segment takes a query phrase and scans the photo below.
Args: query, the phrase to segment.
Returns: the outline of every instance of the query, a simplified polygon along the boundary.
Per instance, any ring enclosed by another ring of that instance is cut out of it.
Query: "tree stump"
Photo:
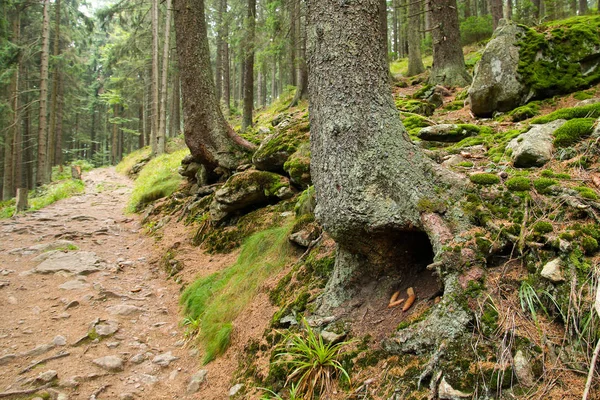
[[[81,180],[82,176],[81,166],[75,165],[73,166],[71,166],[71,174],[73,179],[77,179]]]
[[[26,188],[18,188],[17,191],[16,200],[16,204],[15,213],[21,212],[26,210],[28,207],[28,189]]]

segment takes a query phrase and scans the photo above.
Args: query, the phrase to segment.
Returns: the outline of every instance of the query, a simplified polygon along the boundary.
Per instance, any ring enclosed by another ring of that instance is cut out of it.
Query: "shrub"
[[[588,136],[592,133],[595,120],[594,118],[576,118],[568,121],[554,132],[554,145],[558,147],[566,147],[578,142],[582,138]]]
[[[523,177],[514,177],[507,180],[506,183],[507,188],[512,191],[528,191],[530,188],[531,184],[529,178]]]
[[[500,182],[500,178],[497,175],[489,173],[476,173],[478,174],[474,174],[469,177],[471,181],[472,182],[476,184],[483,185],[491,185],[496,184]]]

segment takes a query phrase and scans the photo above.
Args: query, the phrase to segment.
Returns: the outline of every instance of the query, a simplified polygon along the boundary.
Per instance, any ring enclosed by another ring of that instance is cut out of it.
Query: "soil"
[[[190,377],[202,368],[197,352],[185,340],[178,304],[180,285],[168,278],[159,263],[163,243],[158,247],[155,238],[143,234],[138,216],[122,213],[133,185],[130,180],[117,174],[112,167],[84,173],[85,194],[62,200],[40,211],[17,216],[0,224],[0,366],[0,392],[8,392],[43,386],[43,381],[31,381],[44,372],[54,370],[58,374],[51,393],[55,398],[60,391],[72,399],[88,399],[100,390],[93,398],[102,399],[126,398],[128,393],[135,398],[159,399],[194,398],[226,398],[231,383],[225,374],[211,372],[216,368],[231,371],[235,365],[227,355],[214,366],[208,366],[207,382],[198,394],[188,394],[186,390]],[[93,266],[99,270],[88,275],[74,275],[68,272],[45,274],[30,272],[40,263],[35,257],[53,257],[55,253],[31,250],[30,246],[50,244],[69,239],[73,244],[57,243],[60,247],[57,251],[74,255],[92,251],[99,261]],[[185,262],[196,266],[194,273],[211,272],[230,262],[234,255],[220,257],[202,255],[197,252],[185,256]],[[94,334],[77,344],[80,339],[85,337],[98,320],[116,321],[119,329],[112,336],[96,338]],[[105,356],[119,356],[124,362],[123,370],[115,372],[108,371],[94,364],[93,360]],[[167,352],[177,358],[164,367],[153,362],[154,357]],[[66,344],[48,345],[31,355],[26,354],[41,345],[51,344],[57,335],[66,339]],[[46,361],[24,372],[33,363],[66,351],[68,356]],[[128,315],[114,315],[115,307],[125,305],[134,311]],[[141,354],[145,361],[137,364],[130,358]],[[172,244],[177,237],[162,241]],[[60,288],[68,281],[71,289]],[[186,278],[191,279],[192,272],[186,271]]]

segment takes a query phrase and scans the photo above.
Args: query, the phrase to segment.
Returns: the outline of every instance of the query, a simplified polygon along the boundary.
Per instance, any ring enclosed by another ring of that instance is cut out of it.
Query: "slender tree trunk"
[[[96,134],[96,107],[95,100],[93,100],[91,106],[91,115],[90,138],[90,143],[91,141],[90,150],[90,158],[93,160],[96,153],[98,149],[98,147],[96,143],[97,139]],[[61,153],[62,155],[62,150]]]
[[[256,11],[256,0],[248,0],[247,5],[247,23],[245,60],[244,81],[244,102],[242,122],[242,131],[245,131],[248,127],[252,127],[253,123],[252,119],[253,115],[254,91],[254,46]]]
[[[117,165],[118,143],[118,124],[113,122],[112,127],[111,150],[111,165]],[[113,107],[113,119],[117,119],[119,116],[119,107],[116,103]]]
[[[49,176],[51,176],[52,170],[52,166],[55,165],[55,158],[57,138],[57,126],[58,124],[57,117],[59,97],[60,66],[59,58],[60,52],[60,30],[61,26],[60,22],[61,0],[55,0],[55,25],[53,51],[53,82],[51,95],[50,122],[48,136],[48,158],[47,167]]]
[[[298,76],[296,92],[289,107],[297,106],[298,102],[308,96],[308,83],[306,59],[306,27],[302,17],[304,13],[299,0],[294,0],[298,9],[297,13],[298,18],[296,26],[298,30],[297,39],[298,45],[299,43],[297,54],[298,55],[297,62],[298,67],[297,78]]]
[[[504,8],[504,13],[503,17],[508,21],[512,20],[513,8],[512,0],[506,0],[506,4]]]
[[[23,68],[23,84],[24,88],[23,99],[24,108],[23,123],[23,173],[24,187],[31,189],[35,189],[35,182],[33,166],[35,162],[34,155],[34,139],[31,127],[31,110],[29,90],[30,88],[28,76],[29,76],[29,68]]]
[[[184,125],[184,134],[186,143],[190,150],[193,157],[207,168],[215,179],[219,174],[218,168],[232,170],[247,158],[245,151],[255,147],[236,135],[226,122],[215,94],[215,90],[211,68],[203,0],[175,0],[174,4],[176,39],[179,66],[182,82],[181,86],[183,99]]]
[[[49,17],[49,0],[43,0],[44,4],[43,12],[42,35],[41,63],[40,72],[40,96],[39,100],[40,108],[39,114],[38,137],[37,163],[36,184],[40,185],[50,182],[50,177],[47,171],[47,163],[49,162],[47,152],[47,108],[48,86],[49,42],[49,30],[50,26]]]
[[[180,118],[180,81],[179,72],[176,67],[172,79],[172,100],[171,105],[170,136],[173,137],[177,136],[179,134],[181,121]]]
[[[464,0],[464,18],[466,19],[470,17],[471,15],[471,0]]]
[[[460,35],[456,0],[433,0],[431,4],[433,51],[433,63],[430,75],[429,82],[432,84],[463,87],[471,83],[471,77],[466,70],[462,48],[460,41]]]
[[[21,65],[21,57],[20,55],[14,67],[14,71],[11,78],[9,92],[11,108],[11,121],[10,126],[5,129],[4,158],[2,193],[2,199],[5,200],[11,199],[16,194],[19,159],[18,158],[19,149],[21,145],[20,140],[19,107],[19,85]],[[17,10],[12,17],[12,42],[18,45],[20,42],[20,16]]]
[[[64,95],[64,86],[62,72],[59,72],[58,81],[58,91],[57,102],[55,131],[54,152],[54,165],[62,165],[63,161],[62,147],[63,133],[63,117]]]
[[[289,51],[290,73],[290,83],[293,87],[297,85],[296,68],[296,48],[297,44],[296,33],[296,29],[297,17],[295,3],[296,5],[296,0],[291,0],[287,3],[289,4],[290,26],[289,30],[290,36]]]
[[[491,12],[493,24],[493,28],[496,29],[498,25],[499,20],[504,17],[503,16],[503,7],[502,0],[489,0],[489,8]]]
[[[271,103],[272,103],[276,100],[277,96],[277,62],[276,57],[273,57],[272,69],[271,74]]]
[[[584,15],[588,14],[588,7],[587,0],[579,0],[579,15]]]
[[[159,128],[157,136],[157,154],[163,154],[165,151],[165,147],[167,128],[167,100],[168,96],[167,89],[169,64],[170,42],[171,12],[171,0],[166,0],[166,7],[165,28],[164,37],[163,58],[162,73],[160,114]]]
[[[260,101],[263,106],[267,106],[268,105],[267,100],[267,72],[268,74],[267,67],[267,61],[265,60],[264,59],[261,65],[262,76],[263,78],[261,86],[261,96]]]
[[[152,130],[152,92],[151,77],[152,73],[151,68],[147,68],[145,76],[144,84],[145,88],[144,93],[144,103],[145,117],[144,115],[145,123],[144,133],[145,139],[145,146],[151,146]]]
[[[21,110],[20,111],[21,103],[20,99],[21,97],[20,90],[23,85],[22,80],[24,65],[22,55],[18,56],[16,70],[16,77],[12,77],[15,81],[15,87],[16,91],[12,93],[13,127],[13,149],[14,181],[15,189],[24,188],[25,181],[23,178],[23,153],[24,139],[22,133]],[[21,27],[20,15],[18,9],[13,21],[13,27],[14,43],[20,44]]]
[[[218,100],[221,101],[223,93],[223,57],[224,53],[223,48],[225,40],[224,37],[224,16],[227,10],[226,0],[218,0],[217,14],[216,19],[216,27],[217,31],[216,40],[216,51],[215,74],[216,95]]]
[[[152,34],[153,38],[152,45],[152,76],[151,80],[152,90],[152,114],[151,137],[150,142],[153,156],[154,155],[158,154],[157,142],[159,134],[159,80],[160,82],[159,65],[158,22],[158,0],[152,0]]]
[[[138,149],[144,148],[144,108],[143,101],[139,104],[138,111],[138,129],[139,133],[138,140]]]
[[[398,17],[399,10],[398,9],[398,0],[392,0],[392,5],[393,9],[392,13],[393,35],[392,51],[394,52],[394,58],[396,61],[399,57],[400,52],[399,51],[399,34],[398,30],[399,26]]]
[[[412,0],[407,0],[409,3],[407,20],[408,18],[408,58],[409,56],[408,65],[408,76],[413,76],[422,73],[425,69],[422,62],[421,51],[421,37],[419,33],[420,29],[420,16],[422,8],[422,3]]]
[[[224,41],[223,48],[222,62],[223,76],[222,75],[223,83],[223,101],[225,105],[225,114],[230,116],[231,112],[231,81],[230,72],[229,49],[228,41]]]

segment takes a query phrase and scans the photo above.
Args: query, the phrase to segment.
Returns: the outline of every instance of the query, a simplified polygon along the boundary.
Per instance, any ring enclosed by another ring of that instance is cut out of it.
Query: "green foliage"
[[[492,185],[496,184],[500,182],[500,178],[497,175],[489,173],[476,173],[469,176],[471,182],[475,183],[479,185]]]
[[[529,178],[525,177],[517,176],[519,177],[514,177],[507,180],[506,183],[507,188],[512,191],[527,191],[530,189],[531,185]]]
[[[598,246],[599,248],[598,242],[595,238],[587,236],[584,236],[581,240],[581,245],[586,255],[591,255],[598,251]]]
[[[204,363],[208,363],[224,352],[228,346],[232,327],[231,323],[252,300],[259,290],[263,282],[268,278],[279,272],[289,260],[292,250],[288,237],[292,224],[291,220],[283,226],[258,232],[246,239],[236,262],[227,269],[197,280],[193,283],[183,292],[180,300],[186,317],[192,320],[201,320],[198,339],[205,347]]]
[[[432,122],[420,115],[412,113],[406,112],[401,112],[401,117],[402,123],[411,137],[416,138],[418,133],[421,128],[431,126]]]
[[[460,28],[461,42],[463,46],[466,45],[479,42],[490,38],[493,33],[493,25],[492,16],[488,14],[483,16],[470,16],[460,23]]]
[[[170,195],[179,187],[183,180],[177,171],[182,159],[190,152],[186,149],[177,151],[173,153],[160,155],[147,163],[140,173],[134,184],[134,188],[130,198],[127,210],[130,212],[138,212],[148,204],[159,199]]]
[[[142,148],[130,153],[123,158],[116,167],[116,172],[126,175],[131,173],[132,167],[146,159],[149,159],[151,155],[151,148],[148,146]]]
[[[588,187],[584,186],[579,186],[574,188],[579,194],[582,198],[584,198],[592,200],[597,200],[598,196],[596,192],[592,189]]]
[[[600,45],[600,16],[582,16],[554,22],[535,28],[526,28],[524,35],[520,38],[519,61],[518,72],[523,83],[534,90],[537,98],[544,98],[559,94],[570,93],[580,88],[585,87],[600,80],[600,69],[585,72],[579,62],[590,54],[590,48]]]
[[[589,99],[594,97],[593,94],[589,93],[585,91],[581,91],[573,94],[573,98],[581,101]]]
[[[549,188],[553,185],[559,184],[557,183],[559,182],[555,180],[550,178],[543,177],[536,179],[533,183],[534,187],[538,193],[543,194],[548,194],[549,192]]]
[[[464,108],[464,101],[462,100],[455,100],[443,106],[443,109],[447,111],[455,111]]]
[[[576,143],[582,138],[588,136],[592,133],[595,120],[594,118],[576,118],[568,121],[554,132],[554,145],[558,147],[566,147]]]
[[[553,227],[552,224],[546,221],[537,221],[533,226],[533,231],[536,233],[540,234],[544,234],[549,233],[553,231]]]
[[[555,111],[547,115],[538,117],[530,121],[531,124],[544,124],[559,119],[564,119],[569,120],[577,118],[596,118],[600,117],[600,103],[595,103],[597,104],[592,104],[583,106],[568,108],[563,108]]]
[[[304,394],[304,399],[311,400],[317,395],[321,398],[328,398],[332,393],[334,380],[342,376],[350,382],[349,374],[342,365],[341,358],[348,353],[342,352],[342,348],[352,342],[346,341],[333,344],[324,342],[322,336],[315,333],[306,320],[301,319],[305,333],[288,333],[283,340],[283,351],[276,356],[280,359],[276,360],[291,369],[287,382],[296,381],[299,394]]]

